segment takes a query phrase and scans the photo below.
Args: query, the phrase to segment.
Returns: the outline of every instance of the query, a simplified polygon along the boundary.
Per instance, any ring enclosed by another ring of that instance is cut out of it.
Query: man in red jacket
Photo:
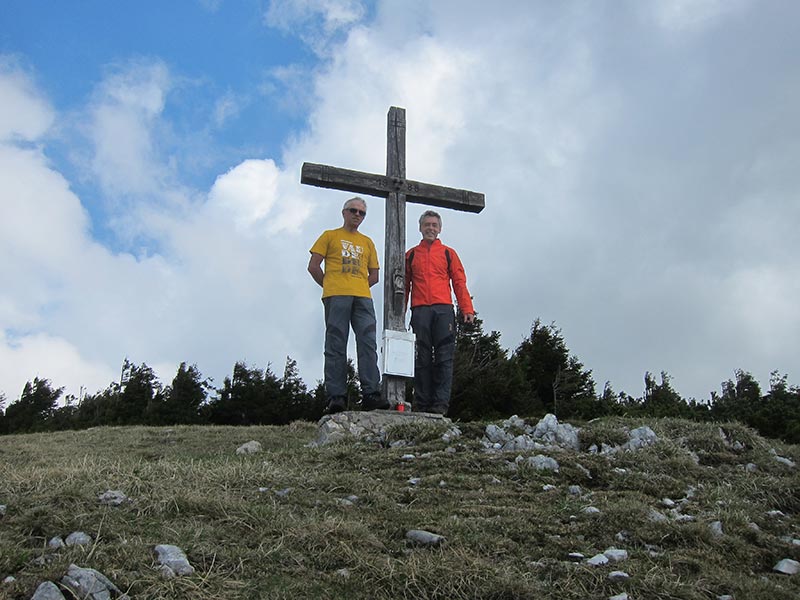
[[[475,313],[470,294],[467,288],[464,268],[455,250],[442,244],[438,237],[441,231],[441,216],[434,211],[426,210],[419,219],[422,238],[421,243],[406,252],[406,304],[410,295],[412,308],[411,325],[416,337],[416,347],[413,410],[446,414],[450,402],[455,344],[455,315],[452,298],[454,292],[465,322],[474,323]]]

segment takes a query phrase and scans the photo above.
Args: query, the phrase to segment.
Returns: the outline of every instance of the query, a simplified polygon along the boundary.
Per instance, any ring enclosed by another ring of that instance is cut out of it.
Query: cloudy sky
[[[680,394],[704,400],[739,368],[751,372],[766,390],[773,369],[799,383],[800,329],[800,35],[800,2],[738,0],[520,1],[450,0],[186,0],[182,2],[5,0],[0,8],[0,391],[12,402],[28,380],[42,376],[71,394],[99,391],[118,378],[123,359],[152,366],[166,385],[184,360],[220,385],[237,360],[281,373],[287,356],[293,357],[309,387],[322,377],[322,311],[319,288],[306,272],[308,249],[322,230],[341,225],[340,206],[349,194],[299,185],[304,160],[377,173],[385,171],[386,115],[390,105],[407,110],[408,178],[484,192],[487,208],[479,215],[444,210],[442,240],[459,250],[485,331],[498,330],[504,347],[514,350],[537,318],[560,327],[568,347],[592,372],[597,385],[641,397],[645,372],[668,372]],[[373,237],[383,255],[383,200],[373,198],[362,231]],[[417,243],[419,205],[408,205],[408,244]],[[382,285],[374,287],[377,315],[382,315]]]

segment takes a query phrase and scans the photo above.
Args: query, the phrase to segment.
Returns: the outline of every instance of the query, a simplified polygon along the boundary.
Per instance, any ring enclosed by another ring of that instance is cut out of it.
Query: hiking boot
[[[326,414],[333,414],[345,411],[347,407],[346,398],[345,396],[334,396],[330,398],[330,399],[327,407],[325,411]]]
[[[363,410],[368,411],[379,409],[389,409],[390,407],[388,401],[383,398],[380,392],[375,392],[364,396],[362,404]]]

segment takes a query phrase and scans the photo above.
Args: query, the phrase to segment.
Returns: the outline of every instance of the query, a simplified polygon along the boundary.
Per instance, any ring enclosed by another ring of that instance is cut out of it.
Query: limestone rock
[[[452,425],[451,420],[442,415],[431,413],[421,413],[387,410],[375,410],[371,411],[345,411],[330,415],[326,415],[319,421],[317,438],[308,444],[309,447],[317,447],[340,441],[352,437],[360,438],[365,441],[382,442],[386,439],[386,429],[391,425],[415,422]],[[452,427],[449,432],[453,432]]]
[[[162,566],[162,571],[168,576],[174,576],[189,575],[194,573],[194,569],[190,564],[185,554],[179,547],[167,544],[160,544],[155,547],[155,551],[157,552],[159,561]]]
[[[122,593],[120,589],[101,573],[91,568],[81,568],[76,565],[70,564],[67,575],[62,578],[62,583],[74,591],[80,598],[88,600],[109,600],[116,597],[128,599],[128,597]]]
[[[66,539],[65,542],[67,546],[81,546],[88,545],[92,543],[92,538],[87,534],[83,532],[76,531],[69,534]]]
[[[792,559],[785,558],[778,562],[773,568],[774,571],[785,574],[790,575],[794,575],[800,572],[800,562],[796,561]]]
[[[31,600],[65,600],[64,596],[56,584],[49,581],[47,581],[40,584],[31,598]]]
[[[428,546],[437,546],[441,544],[445,541],[445,537],[440,535],[423,530],[409,530],[406,534],[406,538],[411,541],[418,544]]]
[[[254,454],[262,452],[262,445],[257,441],[250,441],[237,448],[236,453],[238,455],[245,455]]]
[[[111,506],[119,506],[129,501],[129,499],[123,492],[116,490],[108,490],[98,496],[98,500],[103,504]]]

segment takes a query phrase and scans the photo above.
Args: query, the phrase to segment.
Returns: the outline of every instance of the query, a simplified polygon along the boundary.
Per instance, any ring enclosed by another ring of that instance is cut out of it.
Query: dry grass
[[[800,463],[799,448],[768,443],[743,426],[725,426],[727,437],[744,445],[735,451],[712,426],[670,420],[646,422],[615,420],[585,424],[585,439],[618,444],[621,428],[649,424],[663,440],[654,447],[613,457],[560,451],[550,453],[562,465],[559,473],[509,468],[515,456],[487,454],[477,441],[478,427],[465,427],[466,436],[447,445],[431,427],[407,427],[390,432],[389,440],[410,439],[415,445],[395,448],[351,442],[315,449],[304,447],[316,434],[314,424],[267,427],[109,428],[0,438],[0,503],[8,506],[0,522],[0,578],[13,575],[16,581],[0,585],[0,597],[28,599],[42,580],[59,581],[70,563],[98,569],[135,598],[237,599],[242,598],[472,598],[602,599],[627,591],[632,599],[713,599],[722,594],[751,599],[789,600],[800,597],[800,576],[786,577],[770,571],[781,558],[800,560],[800,548],[782,538],[800,538],[800,470],[780,465],[769,453],[770,447]],[[162,542],[183,548],[197,572],[191,576],[168,580],[158,574],[153,548]],[[667,497],[677,500],[695,489],[683,508],[695,522],[652,522],[647,515]],[[566,559],[571,551],[589,557],[612,546],[627,549],[630,559],[615,565],[592,567]],[[91,534],[94,541],[90,547],[48,550],[47,540],[78,530]],[[408,529],[426,529],[447,537],[440,548],[413,547],[404,537]],[[100,505],[97,496],[108,489],[123,491],[133,502],[118,508]],[[249,440],[260,441],[265,452],[249,456],[235,456],[235,448]],[[611,583],[607,574],[616,568],[631,574],[627,583]],[[722,520],[725,535],[713,537],[707,523]],[[569,494],[569,485],[581,485],[582,495]],[[601,509],[598,515],[583,512],[588,505]],[[760,467],[753,473],[742,468],[749,462]],[[342,500],[352,495],[359,497],[352,506]],[[768,516],[770,510],[782,510],[784,517]]]

